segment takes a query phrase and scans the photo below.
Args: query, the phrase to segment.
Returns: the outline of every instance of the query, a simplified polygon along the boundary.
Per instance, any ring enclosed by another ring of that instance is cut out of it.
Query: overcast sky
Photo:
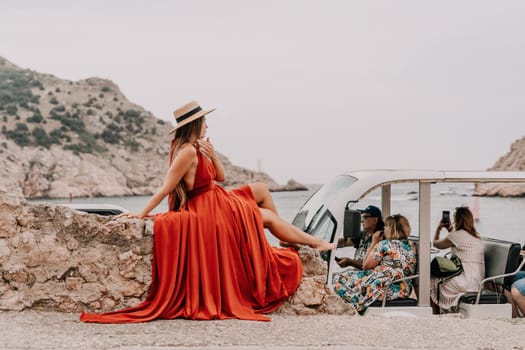
[[[205,108],[218,108],[208,119],[209,135],[217,150],[229,157],[232,163],[254,169],[260,167],[282,184],[292,178],[304,183],[324,183],[343,171],[372,168],[486,169],[509,150],[511,143],[525,135],[525,1],[464,1],[395,1],[215,0],[169,1],[96,0],[82,1],[0,0],[0,55],[21,67],[73,80],[97,76],[114,81],[130,99],[161,119],[172,120],[173,109],[195,98]]]

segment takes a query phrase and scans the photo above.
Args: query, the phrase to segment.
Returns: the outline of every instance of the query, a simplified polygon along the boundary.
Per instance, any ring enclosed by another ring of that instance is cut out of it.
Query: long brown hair
[[[387,217],[384,222],[385,222],[385,227],[389,227],[390,231],[390,237],[385,237],[386,239],[393,240],[400,240],[407,239],[411,232],[411,228],[408,219],[402,215],[398,214],[392,215]]]
[[[480,238],[479,234],[476,229],[474,225],[474,218],[472,213],[468,207],[464,206],[465,207],[457,207],[455,211],[454,218],[454,226],[455,230],[459,230],[463,229],[476,238]]]
[[[194,136],[199,137],[204,123],[204,117],[195,120],[177,129],[176,129],[173,141],[172,142],[170,152],[170,165],[171,165],[181,147],[186,144],[189,143]],[[169,201],[170,210],[178,211],[184,206],[187,200],[187,190],[182,178],[170,195],[172,197]]]

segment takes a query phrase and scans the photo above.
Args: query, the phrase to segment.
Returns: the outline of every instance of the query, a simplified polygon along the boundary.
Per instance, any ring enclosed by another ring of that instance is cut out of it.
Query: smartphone
[[[445,210],[443,211],[442,212],[442,217],[441,222],[444,224],[449,224],[450,222],[450,211],[446,210]]]

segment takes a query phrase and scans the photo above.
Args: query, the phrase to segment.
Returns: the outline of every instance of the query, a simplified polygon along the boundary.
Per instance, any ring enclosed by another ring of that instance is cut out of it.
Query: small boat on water
[[[457,192],[456,188],[450,187],[449,188],[445,190],[442,190],[438,193],[442,196],[467,196],[470,195],[464,192]]]
[[[489,171],[396,170],[368,170],[350,172],[339,175],[316,191],[299,210],[292,223],[307,233],[331,242],[337,242],[339,238],[346,237],[357,234],[360,228],[360,213],[357,209],[362,207],[362,203],[368,199],[367,194],[379,189],[381,193],[379,200],[384,217],[390,215],[394,198],[391,189],[391,185],[411,183],[418,186],[417,199],[420,203],[417,207],[418,229],[419,235],[409,237],[418,247],[418,270],[416,274],[407,278],[413,279],[416,286],[414,295],[404,299],[386,300],[369,308],[367,313],[379,313],[406,312],[416,315],[427,315],[432,314],[430,302],[430,262],[433,254],[431,240],[433,229],[431,218],[432,203],[437,199],[432,197],[432,187],[438,184],[446,184],[457,183],[471,185],[482,183],[516,183],[525,184],[525,172]],[[509,288],[510,277],[524,267],[525,259],[520,258],[521,244],[514,242],[485,238],[484,242],[485,248],[485,277],[476,293],[465,293],[456,308],[466,317],[485,318],[511,318],[511,308],[502,291]],[[327,285],[332,286],[332,276],[340,270],[334,258],[340,253],[336,250],[323,256],[328,263]],[[479,202],[474,201],[472,208],[474,215],[479,218]],[[451,191],[439,192],[440,196],[458,194],[453,187]],[[352,213],[351,218],[346,217],[346,213]],[[497,287],[489,289],[488,284]]]

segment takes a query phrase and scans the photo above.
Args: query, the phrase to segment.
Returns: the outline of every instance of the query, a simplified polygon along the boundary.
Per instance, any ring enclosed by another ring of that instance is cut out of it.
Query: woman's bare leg
[[[261,182],[250,183],[249,185],[252,191],[252,193],[257,204],[260,208],[264,208],[269,210],[278,215],[277,209],[267,185]],[[288,242],[280,240],[279,244],[283,247],[291,247],[295,249],[300,249],[300,245],[298,244]]]
[[[519,316],[519,314],[517,308],[516,303],[513,298],[511,292],[505,289],[504,292],[504,294],[507,300],[512,306],[512,318],[515,318]]]
[[[269,210],[278,215],[277,209],[267,185],[261,182],[250,183],[249,185],[252,191],[255,200],[258,206]]]
[[[306,244],[319,251],[323,251],[335,249],[335,244],[332,244],[313,236],[309,235],[282,219],[278,214],[277,209],[267,185],[261,182],[249,184],[252,191],[254,198],[262,213],[264,225],[267,228],[279,239],[282,246],[291,246],[297,248],[297,244]]]
[[[433,298],[430,298],[430,302],[432,309],[433,314],[440,314],[440,307],[435,303],[434,302],[432,299]]]
[[[525,296],[521,294],[519,290],[517,288],[513,287],[511,289],[512,299],[517,309],[516,311],[517,311],[516,317],[518,317],[525,316]]]
[[[270,230],[272,234],[282,241],[293,244],[305,244],[319,251],[324,251],[336,249],[335,243],[330,243],[319,238],[310,235],[304,232],[287,222],[272,211],[264,208],[260,208],[262,215],[264,226]]]

